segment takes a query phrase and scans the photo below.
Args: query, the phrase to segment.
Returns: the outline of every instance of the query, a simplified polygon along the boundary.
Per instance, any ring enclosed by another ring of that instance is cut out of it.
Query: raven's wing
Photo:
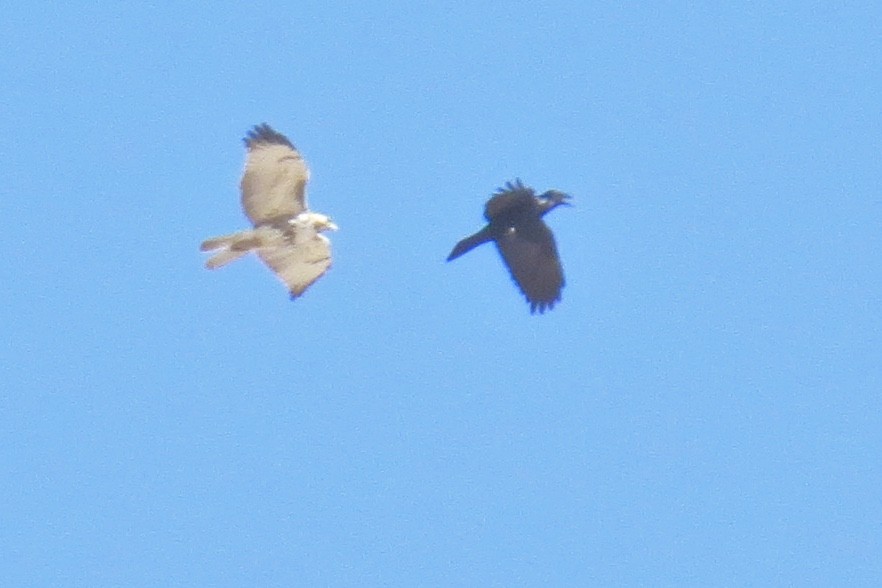
[[[518,215],[529,212],[536,206],[535,193],[533,189],[524,185],[518,178],[514,183],[508,181],[505,186],[498,189],[485,205],[484,216],[488,222],[507,216]]]
[[[309,170],[304,160],[290,141],[283,135],[264,123],[253,128],[244,139],[247,149],[246,163],[240,185],[242,206],[246,215],[255,226],[274,220],[291,218],[307,209],[305,191],[309,176]]]
[[[282,237],[279,231],[280,238],[271,245],[264,244],[257,250],[257,254],[264,262],[288,288],[292,299],[299,297],[304,291],[324,274],[331,267],[331,253],[329,240],[322,235],[316,234],[310,239],[295,244],[288,238]]]
[[[561,291],[565,283],[563,271],[552,232],[544,222],[538,221],[517,227],[509,227],[496,241],[498,249],[514,281],[530,303],[531,313],[538,311],[542,313],[547,309],[551,309],[561,298]]]

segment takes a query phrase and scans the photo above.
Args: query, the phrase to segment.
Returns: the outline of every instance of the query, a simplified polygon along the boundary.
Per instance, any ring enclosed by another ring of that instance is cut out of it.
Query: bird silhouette
[[[514,183],[508,182],[486,202],[484,214],[488,224],[476,233],[459,241],[446,260],[451,261],[480,245],[490,241],[494,242],[513,279],[530,304],[531,313],[542,313],[553,308],[561,298],[561,291],[565,283],[563,272],[554,237],[542,217],[550,211],[560,205],[569,205],[570,195],[556,190],[549,190],[537,196],[534,190],[517,179]]]

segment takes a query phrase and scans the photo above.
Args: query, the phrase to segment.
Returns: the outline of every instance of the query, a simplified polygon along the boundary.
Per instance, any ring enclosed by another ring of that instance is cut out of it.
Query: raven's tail
[[[474,248],[493,239],[489,225],[488,225],[476,233],[459,241],[455,246],[447,258],[447,262],[453,260]]]

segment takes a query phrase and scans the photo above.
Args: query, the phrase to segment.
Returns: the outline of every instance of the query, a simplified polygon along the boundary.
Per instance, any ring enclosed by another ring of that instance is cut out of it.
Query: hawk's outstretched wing
[[[562,268],[553,234],[545,223],[538,219],[537,221],[517,228],[512,227],[496,239],[496,245],[514,281],[530,303],[531,313],[538,310],[541,314],[547,309],[551,309],[561,298],[561,291],[565,283]]]
[[[245,168],[241,181],[241,201],[244,212],[254,226],[275,220],[291,218],[306,210],[307,206],[305,191],[309,176],[309,170],[304,160],[290,141],[265,123],[252,128],[244,139],[247,149]]]
[[[313,238],[295,245],[280,234],[279,239],[269,246],[265,244],[255,252],[288,288],[292,299],[299,296],[328,270],[331,265],[331,253],[329,240],[320,234],[315,234]]]

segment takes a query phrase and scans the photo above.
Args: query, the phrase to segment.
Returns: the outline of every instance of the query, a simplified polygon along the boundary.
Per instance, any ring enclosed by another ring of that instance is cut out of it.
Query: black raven
[[[451,261],[485,242],[494,241],[512,277],[530,304],[531,313],[543,313],[561,299],[561,290],[565,283],[562,268],[553,234],[541,217],[559,205],[568,204],[569,195],[556,190],[550,190],[538,196],[532,188],[524,186],[518,178],[514,183],[508,181],[504,188],[499,188],[486,204],[484,215],[488,224],[478,232],[458,242],[446,260]]]

